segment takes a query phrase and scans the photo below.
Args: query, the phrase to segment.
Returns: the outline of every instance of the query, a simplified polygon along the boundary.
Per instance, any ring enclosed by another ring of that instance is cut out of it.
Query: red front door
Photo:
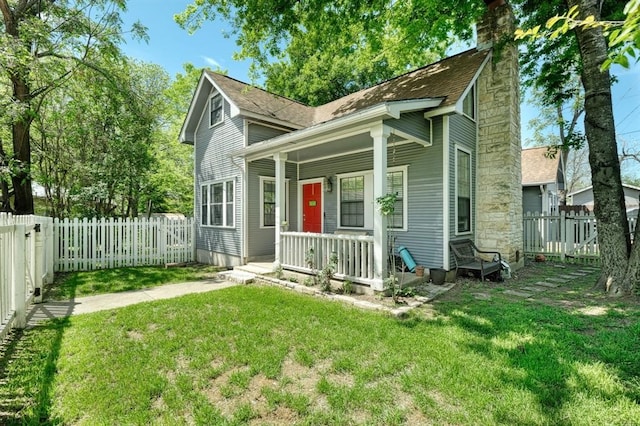
[[[322,184],[318,181],[317,183],[302,184],[303,200],[303,225],[302,230],[305,232],[322,233]]]

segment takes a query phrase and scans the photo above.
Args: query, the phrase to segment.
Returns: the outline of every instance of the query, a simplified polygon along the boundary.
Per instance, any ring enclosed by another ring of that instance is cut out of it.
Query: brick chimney
[[[514,269],[524,266],[521,169],[520,112],[518,51],[515,43],[511,43],[515,29],[515,19],[510,5],[503,0],[485,0],[487,11],[477,26],[477,48],[480,50],[493,49],[491,60],[484,69],[478,79],[478,133],[476,211],[476,240],[478,247],[498,249]]]

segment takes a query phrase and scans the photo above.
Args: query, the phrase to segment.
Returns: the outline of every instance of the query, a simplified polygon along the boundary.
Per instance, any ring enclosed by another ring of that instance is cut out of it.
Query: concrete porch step
[[[233,282],[242,284],[246,284],[254,282],[256,274],[250,272],[239,270],[233,270],[221,272],[217,275],[226,281]]]
[[[233,271],[240,271],[254,274],[259,275],[271,273],[274,271],[272,262],[253,262],[245,265],[235,266]]]

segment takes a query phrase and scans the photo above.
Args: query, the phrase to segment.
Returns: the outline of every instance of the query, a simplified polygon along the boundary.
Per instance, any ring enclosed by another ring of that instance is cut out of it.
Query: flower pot
[[[416,265],[415,271],[416,277],[424,277],[424,266],[418,265],[417,267]]]
[[[436,269],[432,269],[430,270],[431,280],[434,285],[443,285],[445,281],[446,275],[446,270],[437,268]]]

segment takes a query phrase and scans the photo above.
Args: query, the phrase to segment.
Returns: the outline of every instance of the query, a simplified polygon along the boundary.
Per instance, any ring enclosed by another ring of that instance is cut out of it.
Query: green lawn
[[[57,275],[54,284],[48,289],[47,300],[66,300],[78,297],[99,294],[136,290],[167,284],[208,279],[213,279],[220,268],[213,266],[197,264],[183,267],[175,267],[167,268],[159,266],[143,267],[137,267],[97,270],[89,272],[77,272],[65,273]]]
[[[566,299],[560,291],[531,302],[503,294],[509,283],[496,285],[470,284],[404,320],[400,320],[272,287],[244,286],[54,321],[24,332],[7,346],[0,363],[0,423],[108,425],[115,424],[305,424],[412,424],[631,425],[640,422],[640,309],[636,301],[607,301],[585,295],[594,277],[586,277],[573,283]],[[490,293],[491,300],[477,300],[472,294],[480,289]]]

